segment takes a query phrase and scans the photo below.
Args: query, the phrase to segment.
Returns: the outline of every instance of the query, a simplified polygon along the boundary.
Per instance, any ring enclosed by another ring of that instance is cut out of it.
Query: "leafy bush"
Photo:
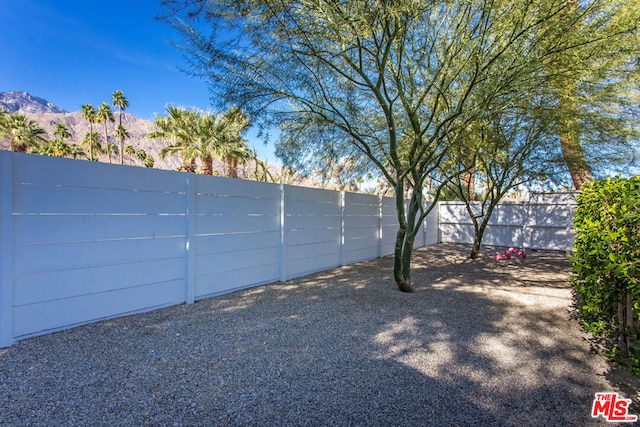
[[[640,371],[640,361],[637,357],[639,350],[632,345],[640,336],[639,320],[640,306],[640,176],[629,179],[617,178],[594,182],[584,187],[578,198],[578,204],[574,222],[576,234],[575,253],[572,257],[574,274],[571,281],[579,301],[579,314],[588,330],[595,334],[612,340],[612,354],[629,356],[629,360],[637,365],[634,370]]]

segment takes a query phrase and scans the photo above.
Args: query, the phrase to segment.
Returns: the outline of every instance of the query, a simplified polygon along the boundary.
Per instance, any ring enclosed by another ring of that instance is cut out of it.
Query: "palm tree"
[[[249,126],[249,117],[239,108],[234,106],[224,113],[221,119],[222,144],[220,144],[219,155],[225,160],[226,168],[225,174],[229,177],[237,178],[237,167],[239,163],[243,163],[251,158],[251,152],[247,145],[247,141],[241,136]]]
[[[91,155],[90,159],[91,161],[95,160],[93,157],[94,150],[99,153],[103,151],[99,140],[100,137],[98,132],[87,132],[83,141],[81,145],[88,145]]]
[[[118,122],[118,127],[116,131],[116,138],[120,138],[120,163],[123,164],[123,149],[124,139],[129,137],[128,132],[127,134],[122,124],[123,111],[129,106],[129,102],[119,89],[112,94],[112,98],[113,106],[118,108],[118,113],[119,117]],[[122,129],[122,130],[118,135],[118,129]]]
[[[30,150],[32,153],[37,154],[58,157],[69,157],[76,158],[86,156],[83,150],[76,144],[69,144],[64,140],[72,136],[65,124],[58,123],[54,131],[54,134],[57,138],[43,142],[36,147]]]
[[[94,107],[90,104],[84,104],[81,108],[83,118],[89,121],[90,129],[86,136],[94,137],[93,126],[97,119],[97,113]],[[94,161],[94,156],[93,149],[94,145],[92,141],[89,142],[90,154],[90,161]],[[85,142],[87,141],[87,137],[85,137]]]
[[[169,105],[167,108],[168,117],[156,115],[155,120],[156,130],[148,135],[149,138],[156,139],[162,139],[170,142],[170,145],[162,149],[159,156],[163,158],[168,154],[179,153],[182,160],[182,165],[180,169],[187,172],[195,172],[195,164],[196,156],[191,152],[189,147],[193,145],[193,131],[195,119],[198,113],[195,111],[189,111],[182,107],[178,107]]]
[[[125,148],[125,154],[130,157],[133,157],[135,154],[135,148],[132,146],[134,145],[127,145]]]
[[[246,160],[250,153],[241,134],[248,126],[248,117],[236,106],[219,116],[211,113],[194,110],[189,111],[182,107],[167,106],[168,117],[156,116],[156,122],[157,130],[151,133],[148,137],[168,140],[172,143],[160,151],[161,159],[168,154],[179,153],[183,162],[182,170],[194,172],[196,159],[201,159],[201,173],[213,175],[213,158],[219,158],[225,160],[228,165],[228,176],[237,177],[236,168],[238,162]]]
[[[107,126],[108,122],[115,122],[115,120],[111,108],[108,104],[103,102],[100,106],[97,112],[97,123],[104,123],[105,141],[105,150],[108,155],[109,163],[111,163],[111,154],[112,150],[109,143],[108,138]]]
[[[62,140],[58,139],[55,139],[39,145],[37,149],[32,150],[33,153],[43,155],[58,157],[69,157],[76,158],[85,156],[84,151],[76,144],[69,144]]]
[[[57,123],[54,132],[54,136],[55,136],[59,137],[62,142],[65,142],[65,139],[69,138],[72,136],[65,124],[61,123]]]
[[[12,114],[8,113],[2,113],[0,122],[0,134],[4,137],[9,137],[11,142],[10,150],[16,152],[26,152],[32,149],[37,149],[38,144],[46,142],[44,135],[46,135],[45,131],[39,127],[35,121],[28,119],[25,115],[17,113]]]
[[[124,140],[130,138],[130,135],[126,128],[120,124],[118,124],[115,130],[115,136],[120,142],[120,147],[119,152],[120,154],[121,164],[124,164],[123,158],[124,154],[123,151],[124,149],[126,153],[126,150],[123,146]]]

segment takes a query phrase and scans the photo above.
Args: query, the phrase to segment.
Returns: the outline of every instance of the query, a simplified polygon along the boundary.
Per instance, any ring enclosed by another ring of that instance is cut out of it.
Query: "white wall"
[[[256,182],[0,151],[0,347],[11,345],[16,340],[97,320],[196,300],[237,289],[292,278],[393,253],[398,226],[394,198]],[[497,208],[485,238],[485,244],[520,245],[531,248],[568,249],[572,243],[571,221],[574,207],[571,203],[543,200],[533,204],[503,204]],[[441,203],[432,210],[415,239],[415,247],[444,242],[471,242],[473,234],[462,204]]]
[[[392,253],[397,226],[391,198],[223,178],[0,151],[0,346],[7,346],[20,339],[97,320],[196,300],[249,286],[284,280]],[[425,244],[422,237],[416,246]]]
[[[533,202],[523,203],[507,202],[499,204],[494,210],[484,235],[483,245],[504,246],[519,246],[525,248],[569,251],[574,244],[573,218],[575,211],[575,200],[570,197],[558,198],[548,201],[541,201],[536,197]],[[472,243],[474,236],[473,225],[463,202],[439,202],[439,213],[440,241],[455,243]],[[478,215],[480,207],[479,202],[473,205],[474,211]]]

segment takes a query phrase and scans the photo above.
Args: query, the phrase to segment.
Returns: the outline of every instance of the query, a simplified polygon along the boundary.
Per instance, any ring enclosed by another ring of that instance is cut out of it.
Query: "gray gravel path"
[[[487,254],[477,261],[465,260],[468,246],[442,244],[415,252],[414,273],[415,294],[397,292],[391,276],[391,257],[328,271],[296,280],[248,289],[186,305],[105,321],[23,341],[0,351],[0,426],[205,426],[228,425],[282,426],[563,425],[606,424],[589,416],[594,392],[614,390],[605,377],[606,363],[590,351],[576,322],[570,318],[571,292],[566,282],[570,269],[565,254],[534,252],[525,261],[493,262]]]

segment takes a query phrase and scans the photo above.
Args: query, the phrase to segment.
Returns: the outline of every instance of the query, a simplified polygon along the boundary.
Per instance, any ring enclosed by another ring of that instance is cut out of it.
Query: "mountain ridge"
[[[53,139],[57,124],[64,124],[72,136],[65,141],[82,146],[82,142],[90,129],[90,125],[83,117],[81,111],[69,112],[44,99],[23,91],[0,92],[0,109],[15,113],[23,114],[38,124],[46,133],[46,139]],[[131,137],[124,140],[124,146],[132,145],[136,152],[142,149],[154,159],[154,168],[168,170],[178,170],[182,164],[178,155],[169,155],[164,158],[160,158],[160,151],[168,145],[168,141],[148,139],[147,135],[155,130],[155,124],[151,121],[140,118],[125,111],[121,122]],[[239,176],[246,179],[255,174],[256,161],[250,161],[245,164],[239,165],[238,170]],[[115,128],[118,123],[118,111],[114,110],[115,123],[107,123],[108,141],[118,147],[120,141],[115,138]],[[139,159],[136,155],[128,156],[124,153],[124,165],[144,166],[144,161]],[[214,173],[224,175],[225,166],[222,161],[214,158]],[[100,136],[102,144],[104,139],[104,123],[93,123],[93,132],[97,132]],[[0,139],[0,150],[10,150],[10,141],[6,139]],[[275,166],[269,166],[269,170],[277,176],[283,172]],[[105,154],[101,154],[96,157],[101,162],[109,162],[109,157]],[[296,183],[310,186],[305,178],[295,178]],[[111,163],[119,164],[119,154],[111,155]]]
[[[81,145],[90,128],[89,124],[82,116],[82,111],[69,112],[44,99],[23,91],[9,91],[0,93],[0,108],[13,113],[24,114],[30,119],[35,121],[46,133],[48,138],[52,138],[57,124],[65,124],[71,135],[67,142]],[[142,149],[154,158],[154,167],[160,169],[175,170],[180,167],[180,160],[175,156],[168,156],[161,160],[159,153],[167,145],[166,141],[148,139],[146,136],[156,128],[153,122],[139,118],[124,111],[122,123],[130,135],[124,142],[124,146],[132,145],[136,151]],[[117,109],[114,113],[115,122],[107,124],[108,141],[119,147],[119,142],[114,135],[118,120],[118,114]],[[144,162],[135,156],[124,155],[124,163],[130,165],[143,166]],[[104,123],[93,123],[93,131],[101,135],[101,143],[104,143]],[[100,154],[97,159],[102,162],[110,162],[107,154]],[[0,149],[9,149],[9,141],[0,141]],[[111,163],[119,163],[119,155],[111,155]]]
[[[46,100],[46,99],[34,96],[27,92],[23,91],[10,91],[6,92],[0,92],[0,109],[3,109],[11,113],[34,114],[45,113],[68,113],[67,111]]]

